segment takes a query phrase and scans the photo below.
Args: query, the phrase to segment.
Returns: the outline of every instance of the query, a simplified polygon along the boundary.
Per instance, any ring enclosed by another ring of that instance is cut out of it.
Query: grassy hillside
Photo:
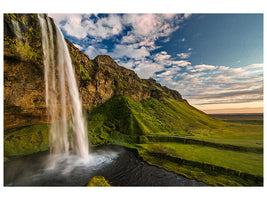
[[[105,140],[105,133],[120,133],[129,136],[162,135],[171,136],[181,136],[208,141],[221,143],[236,144],[234,143],[255,146],[261,146],[263,138],[263,128],[262,123],[256,126],[253,124],[228,123],[211,117],[191,106],[184,100],[180,101],[172,99],[165,99],[162,101],[152,98],[147,99],[137,102],[126,96],[114,96],[113,98],[100,106],[92,110],[88,117],[88,125],[89,131],[93,137],[101,132],[103,135],[103,140]]]
[[[92,134],[99,132],[118,132],[130,136],[153,135],[155,134],[160,135],[168,135],[191,136],[197,135],[198,130],[204,130],[208,133],[213,129],[217,129],[226,126],[226,123],[211,117],[189,105],[186,101],[179,101],[171,99],[167,99],[160,101],[153,98],[146,99],[139,102],[137,102],[126,96],[115,96],[104,104],[92,110],[92,111],[88,117],[88,127]],[[202,135],[206,135],[203,132]]]
[[[104,104],[97,108],[93,109],[88,118],[88,127],[92,144],[96,145],[108,143],[114,143],[138,149],[140,155],[149,163],[183,175],[189,178],[193,178],[207,183],[213,185],[263,185],[263,124],[228,123],[211,117],[193,107],[183,100],[179,101],[172,99],[165,99],[161,101],[151,98],[137,102],[125,96],[115,96]]]
[[[160,101],[153,98],[149,98],[138,102],[126,96],[115,96],[100,106],[93,109],[87,116],[89,139],[91,146],[97,146],[107,144],[116,144],[137,149],[141,157],[146,161],[151,164],[206,183],[212,185],[263,185],[263,124],[228,122],[222,121],[211,117],[189,105],[185,100],[164,99]],[[47,124],[36,124],[38,125],[27,126],[12,130],[5,131],[5,158],[12,156],[24,155],[48,149],[48,143]]]

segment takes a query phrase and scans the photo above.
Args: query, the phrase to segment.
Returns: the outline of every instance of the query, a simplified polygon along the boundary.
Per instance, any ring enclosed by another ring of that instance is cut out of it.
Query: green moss
[[[34,125],[22,128],[9,133],[4,135],[4,155],[8,157],[11,156],[18,156],[27,155],[41,151],[44,151],[48,150],[49,146],[48,135],[48,128],[47,124],[37,124],[39,125]]]
[[[102,176],[95,176],[88,182],[87,186],[111,186],[107,180]]]
[[[4,162],[7,162],[9,159],[8,158],[4,156]]]
[[[12,14],[5,14],[4,17],[5,26],[4,45],[4,50],[7,55],[10,56],[16,57],[22,61],[30,62],[35,63],[41,65],[42,62],[41,31],[39,23],[33,23],[38,20],[37,15]],[[16,21],[15,22],[19,25],[17,26],[22,30],[19,32],[15,29],[12,22]],[[19,37],[15,36],[18,34],[20,35]]]
[[[81,76],[82,80],[84,81],[88,80],[87,81],[91,80],[91,78],[88,71],[84,68],[82,64],[80,64],[80,68]]]

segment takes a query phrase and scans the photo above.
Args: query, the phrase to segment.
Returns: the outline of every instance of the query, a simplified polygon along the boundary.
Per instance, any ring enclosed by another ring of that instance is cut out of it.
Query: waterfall
[[[11,18],[11,22],[14,29],[14,32],[16,36],[17,37],[19,42],[21,42],[22,38],[21,31],[19,24],[16,20],[12,19]]]
[[[38,15],[39,20],[42,32],[42,43],[44,58],[44,73],[46,96],[46,104],[48,117],[51,122],[51,126],[49,132],[50,151],[52,155],[63,154],[67,155],[71,152],[80,156],[84,157],[88,156],[88,148],[89,150],[88,142],[86,121],[84,118],[82,110],[82,104],[79,97],[79,93],[75,77],[75,72],[73,68],[71,59],[66,42],[59,28],[55,24],[55,29],[53,29],[53,21],[48,17],[44,15]],[[56,37],[54,37],[55,33]]]

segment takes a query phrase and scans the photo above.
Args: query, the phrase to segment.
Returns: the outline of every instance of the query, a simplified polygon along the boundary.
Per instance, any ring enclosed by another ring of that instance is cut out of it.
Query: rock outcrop
[[[32,123],[46,122],[45,94],[43,56],[41,40],[41,31],[37,14],[5,14],[4,17],[4,115],[5,119],[4,121],[5,129],[19,124]],[[70,41],[66,40],[75,70],[80,93],[84,108],[88,113],[93,108],[102,104],[115,95],[124,95],[130,97],[136,101],[140,101],[152,97],[161,100],[165,98],[173,98],[177,100],[182,100],[181,96],[177,91],[169,89],[161,85],[152,79],[140,79],[135,72],[118,65],[109,55],[100,55],[92,60],[85,54],[73,45]]]

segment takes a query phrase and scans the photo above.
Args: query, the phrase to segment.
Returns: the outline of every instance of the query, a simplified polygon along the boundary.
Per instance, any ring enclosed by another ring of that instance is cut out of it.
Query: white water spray
[[[42,42],[44,57],[45,86],[46,92],[46,104],[49,120],[51,121],[51,125],[49,133],[50,145],[50,150],[53,155],[64,154],[69,155],[69,150],[82,157],[87,157],[89,153],[88,139],[87,134],[86,122],[83,116],[81,100],[80,99],[74,71],[66,42],[59,28],[55,24],[55,31],[54,30],[50,18],[45,16],[38,15],[42,31]],[[56,33],[56,41],[53,40],[54,32]]]

